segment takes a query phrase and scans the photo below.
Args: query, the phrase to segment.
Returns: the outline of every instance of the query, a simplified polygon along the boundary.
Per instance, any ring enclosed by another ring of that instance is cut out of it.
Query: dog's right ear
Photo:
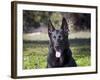
[[[55,29],[50,19],[48,21],[48,33],[52,33]]]
[[[64,32],[68,32],[69,31],[68,26],[68,24],[65,18],[63,16],[61,28]]]

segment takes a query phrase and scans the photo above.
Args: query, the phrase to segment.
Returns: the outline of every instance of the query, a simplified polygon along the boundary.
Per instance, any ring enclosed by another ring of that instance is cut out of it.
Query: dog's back
[[[72,56],[72,53],[69,47],[68,36],[68,26],[66,21],[64,17],[62,21],[61,29],[57,30],[55,29],[50,20],[48,28],[48,34],[50,39],[49,46],[49,51],[47,61],[47,66],[48,68],[59,67],[72,67],[76,66],[76,63]]]

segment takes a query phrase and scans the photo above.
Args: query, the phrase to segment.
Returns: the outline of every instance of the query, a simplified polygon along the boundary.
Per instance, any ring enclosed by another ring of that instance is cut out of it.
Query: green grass
[[[40,68],[44,68],[46,65],[46,60],[47,56],[48,48],[47,44],[41,45],[42,44],[30,43],[24,43],[24,57],[23,68],[26,69]],[[31,45],[31,46],[30,47],[30,45]]]
[[[85,45],[85,46],[71,47],[73,53],[73,57],[74,57],[78,66],[90,66],[91,65],[90,58],[90,49],[89,45]]]
[[[24,56],[23,61],[23,69],[31,69],[42,68],[46,68],[47,61],[48,47],[48,41],[38,41],[40,42],[36,41],[24,41],[23,50],[24,54],[22,55]],[[90,61],[91,56],[90,51],[90,39],[72,39],[74,40],[70,40],[70,47],[72,51],[73,55],[74,58],[78,66],[90,66],[91,64],[91,59]]]

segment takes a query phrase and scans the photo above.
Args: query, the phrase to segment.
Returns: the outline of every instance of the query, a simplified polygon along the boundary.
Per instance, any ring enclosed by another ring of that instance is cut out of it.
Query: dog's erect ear
[[[53,33],[51,32],[55,30],[55,29],[50,19],[48,21],[48,33]]]
[[[64,32],[68,32],[69,31],[67,22],[65,18],[63,16],[61,28]]]

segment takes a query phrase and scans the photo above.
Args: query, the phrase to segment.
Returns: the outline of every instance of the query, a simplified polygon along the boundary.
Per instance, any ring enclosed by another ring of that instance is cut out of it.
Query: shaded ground
[[[24,52],[23,57],[24,55],[23,60],[24,60],[23,63],[23,68],[26,69],[42,68],[46,68],[47,61],[45,60],[47,60],[48,48],[48,44],[49,44],[48,40],[42,41],[35,41],[29,40],[31,41],[27,40],[24,40],[23,43],[24,43],[23,47],[24,51],[23,49]],[[90,41],[89,37],[88,39],[79,39],[75,38],[77,39],[72,39],[68,40],[70,41],[70,47],[73,53],[73,57],[74,57],[79,67],[80,66],[90,66],[91,62],[90,61],[90,55],[91,57],[90,50]]]

